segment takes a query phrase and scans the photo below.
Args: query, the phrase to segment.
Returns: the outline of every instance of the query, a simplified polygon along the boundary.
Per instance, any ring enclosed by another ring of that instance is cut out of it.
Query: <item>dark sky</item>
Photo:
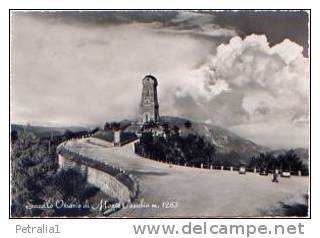
[[[253,33],[258,34],[265,34],[268,38],[269,42],[271,46],[281,42],[286,38],[288,38],[293,41],[304,47],[303,55],[308,57],[308,28],[309,16],[307,11],[257,11],[239,10],[237,11],[202,11],[202,13],[215,16],[209,20],[213,24],[214,24],[237,31],[240,36],[244,37]],[[43,19],[48,19],[48,17],[71,24],[75,24],[80,22],[89,25],[87,26],[97,25],[124,24],[134,21],[144,23],[150,23],[155,21],[163,23],[164,26],[173,26],[172,20],[176,18],[179,12],[175,11],[102,11],[98,12],[86,11],[69,11],[67,12],[53,12],[37,13],[38,17],[43,17]],[[184,26],[179,23],[179,27],[190,28],[193,26],[187,25]]]
[[[214,13],[215,17],[216,15],[215,22],[221,26],[224,27],[230,26],[241,31],[241,36],[245,36],[252,33],[261,34],[266,34],[271,45],[274,45],[281,42],[286,38],[288,38],[295,42],[304,47],[304,51],[303,52],[304,56],[308,56],[308,27],[309,17],[307,11],[272,11],[274,12],[267,11],[263,12],[259,11],[258,12],[248,11],[239,11],[235,12],[218,12]]]

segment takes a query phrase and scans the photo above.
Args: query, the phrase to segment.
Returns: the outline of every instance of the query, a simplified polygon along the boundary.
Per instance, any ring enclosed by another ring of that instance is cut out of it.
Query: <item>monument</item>
[[[156,78],[151,75],[147,75],[143,78],[142,82],[143,86],[142,91],[141,100],[139,108],[139,119],[138,117],[139,124],[143,124],[149,122],[159,123],[159,105],[157,95],[157,87],[158,83]]]

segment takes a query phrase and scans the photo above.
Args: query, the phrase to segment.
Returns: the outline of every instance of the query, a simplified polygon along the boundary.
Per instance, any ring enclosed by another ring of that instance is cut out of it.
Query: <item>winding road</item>
[[[309,177],[304,177],[293,176],[290,178],[280,178],[280,183],[276,184],[271,182],[271,175],[267,176],[260,176],[259,174],[249,173],[242,175],[235,171],[230,171],[212,170],[179,166],[174,165],[170,166],[167,164],[139,157],[133,151],[133,142],[122,147],[115,147],[103,146],[103,141],[93,138],[88,138],[67,142],[65,146],[72,151],[80,153],[102,162],[114,165],[116,167],[126,170],[135,176],[139,183],[139,194],[131,206],[126,207],[111,215],[117,217],[246,217],[269,216],[284,216],[284,206],[294,206],[298,204],[305,204],[305,195],[308,194],[308,187]]]

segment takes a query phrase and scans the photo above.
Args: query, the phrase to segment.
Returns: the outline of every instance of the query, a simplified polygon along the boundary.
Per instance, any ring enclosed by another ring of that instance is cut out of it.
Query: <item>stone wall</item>
[[[121,169],[105,164],[101,164],[101,162],[95,161],[93,159],[87,158],[82,155],[81,156],[76,153],[69,150],[60,145],[58,148],[59,169],[74,169],[79,172],[87,178],[87,182],[101,189],[101,191],[110,196],[118,199],[120,203],[125,204],[129,203],[137,196],[138,192],[138,186],[137,182],[132,175]]]
[[[81,173],[82,175],[87,176],[87,166],[80,164],[64,157],[60,154],[58,154],[58,158],[59,168],[64,170],[73,169]]]
[[[100,190],[109,195],[118,199],[120,202],[125,203],[130,203],[131,200],[130,195],[130,189],[120,182],[114,177],[102,171],[89,167],[88,168],[87,179],[88,183],[95,185],[95,186],[100,188]]]

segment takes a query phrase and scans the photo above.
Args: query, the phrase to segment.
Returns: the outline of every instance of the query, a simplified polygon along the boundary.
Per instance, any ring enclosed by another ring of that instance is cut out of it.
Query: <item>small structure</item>
[[[114,140],[113,142],[114,146],[121,146],[121,130],[115,130],[114,133]]]
[[[129,143],[133,141],[138,139],[137,135],[131,132],[127,132],[120,128],[118,129],[112,129],[101,131],[96,132],[92,137],[103,140],[111,144],[110,145],[110,146],[119,147]]]

